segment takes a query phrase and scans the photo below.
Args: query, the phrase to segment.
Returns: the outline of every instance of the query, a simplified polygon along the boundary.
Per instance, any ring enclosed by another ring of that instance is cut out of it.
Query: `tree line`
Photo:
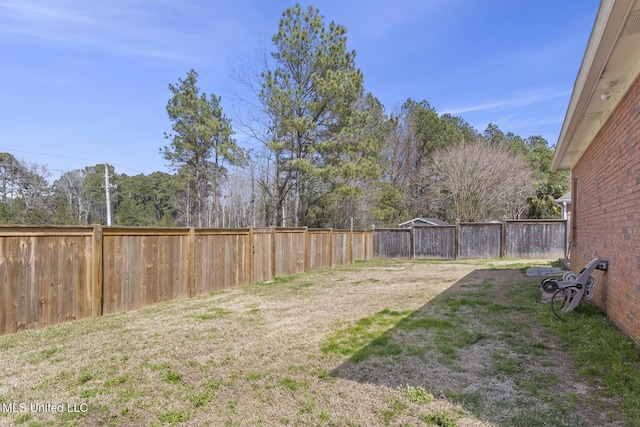
[[[50,184],[50,174],[44,166],[26,163],[7,153],[0,153],[0,222],[7,224],[76,224],[105,223],[107,214],[106,196],[109,191],[113,225],[225,227],[269,226],[348,227],[394,226],[413,217],[435,217],[450,221],[483,221],[510,218],[558,218],[561,208],[553,201],[568,190],[568,175],[550,172],[553,150],[542,136],[521,137],[490,123],[481,134],[461,117],[439,113],[425,100],[407,100],[398,111],[387,113],[378,98],[365,90],[362,72],[356,67],[356,52],[347,48],[346,28],[333,22],[326,24],[318,8],[294,6],[283,13],[277,33],[272,37],[273,47],[257,72],[237,76],[252,96],[243,100],[251,118],[234,122],[223,112],[220,97],[200,91],[197,72],[192,70],[169,87],[170,97],[166,108],[172,131],[164,133],[167,144],[158,150],[173,171],[130,176],[116,173],[112,165],[98,164],[65,173]],[[234,138],[240,132],[259,142],[262,149],[247,150]]]

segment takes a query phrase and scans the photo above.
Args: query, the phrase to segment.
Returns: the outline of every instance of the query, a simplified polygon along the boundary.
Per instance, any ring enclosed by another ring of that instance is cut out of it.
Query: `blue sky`
[[[246,90],[233,76],[233,69],[251,68],[264,52],[272,51],[271,36],[276,33],[282,12],[296,2],[255,0],[0,0],[0,152],[8,151],[24,161],[47,165],[55,177],[63,172],[101,162],[116,164],[116,172],[131,175],[170,170],[158,150],[169,142],[163,136],[172,129],[165,108],[171,94],[168,88],[193,68],[199,73],[199,88],[222,97],[223,110],[237,128],[236,139],[247,147],[253,146],[233,120],[246,113],[237,98]],[[319,8],[327,24],[332,20],[346,27],[348,48],[357,51],[356,63],[363,73],[366,89],[383,102],[387,113],[395,112],[406,99],[426,100],[439,112],[461,116],[482,133],[489,122],[523,137],[539,134],[555,145],[599,4],[596,0],[540,0],[529,2],[510,0],[319,0],[309,3]]]

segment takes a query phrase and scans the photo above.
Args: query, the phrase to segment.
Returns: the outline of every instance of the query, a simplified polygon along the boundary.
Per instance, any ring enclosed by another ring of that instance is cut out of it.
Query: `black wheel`
[[[559,320],[564,320],[561,316],[562,310],[568,305],[571,298],[571,289],[557,289],[553,294],[550,303],[552,311]]]
[[[556,280],[550,279],[545,279],[542,283],[542,288],[545,292],[549,293],[553,293],[557,291],[558,289],[558,283]]]

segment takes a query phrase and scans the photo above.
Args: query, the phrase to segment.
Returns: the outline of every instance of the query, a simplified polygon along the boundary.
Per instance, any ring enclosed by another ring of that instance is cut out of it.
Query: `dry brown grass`
[[[414,425],[471,426],[542,425],[620,425],[615,421],[586,410],[591,385],[577,383],[566,354],[554,340],[531,326],[529,317],[510,305],[511,292],[528,281],[517,269],[495,270],[487,268],[508,261],[439,263],[379,260],[242,287],[206,297],[158,305],[133,312],[74,322],[42,330],[0,338],[0,403],[6,405],[0,415],[0,425],[29,425],[128,426],[137,425],[242,426],[313,425],[336,426]],[[385,340],[369,343],[347,355],[321,350],[337,333],[352,333],[359,321],[382,318],[387,313],[394,313],[395,324],[371,333]],[[87,404],[87,412],[43,413],[20,410],[19,404]],[[420,323],[433,318],[441,320],[434,328]],[[562,406],[554,397],[554,392],[563,399]],[[478,302],[487,295],[491,304]],[[11,403],[18,412],[8,412]]]

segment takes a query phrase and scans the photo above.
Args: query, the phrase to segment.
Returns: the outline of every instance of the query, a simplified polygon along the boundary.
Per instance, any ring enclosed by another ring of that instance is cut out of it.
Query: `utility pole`
[[[111,218],[110,197],[110,193],[109,174],[108,165],[109,164],[105,163],[105,180],[106,202],[107,222],[107,226],[111,226]]]

